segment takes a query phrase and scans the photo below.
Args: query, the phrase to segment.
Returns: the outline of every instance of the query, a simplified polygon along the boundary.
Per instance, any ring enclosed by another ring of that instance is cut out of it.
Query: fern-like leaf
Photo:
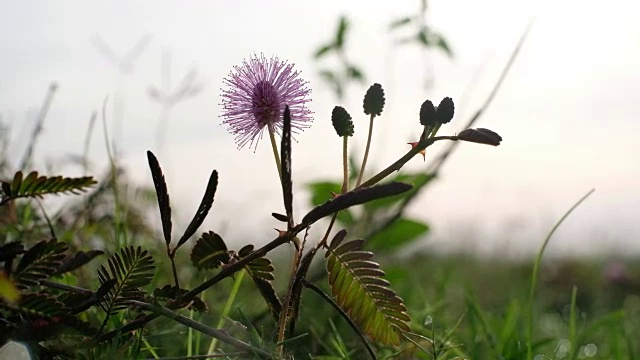
[[[148,285],[151,281],[155,271],[155,267],[151,255],[140,247],[127,246],[109,258],[108,263],[108,269],[103,266],[98,270],[98,275],[101,286],[110,281],[116,280],[116,282],[105,295],[101,303],[103,310],[107,313],[107,317],[113,312],[128,308],[127,300],[142,299],[143,293],[139,288]]]
[[[91,177],[84,177],[70,178],[59,176],[51,177],[39,176],[36,171],[29,173],[25,178],[20,170],[14,176],[13,181],[9,182],[2,181],[1,187],[2,191],[0,198],[0,206],[17,198],[26,197],[40,197],[46,194],[53,194],[69,192],[76,194],[82,191],[86,191],[87,187],[94,185],[97,182]]]
[[[45,294],[35,293],[29,293],[22,296],[18,305],[14,310],[16,310],[23,315],[33,317],[51,317],[64,315],[67,311],[65,308],[64,304],[56,299]]]
[[[269,259],[265,257],[260,257],[249,263],[245,268],[253,280],[266,302],[274,318],[278,321],[282,309],[282,305],[278,297],[272,284],[275,269]],[[242,258],[248,255],[253,251],[254,247],[253,245],[247,245],[238,252],[239,257]]]
[[[361,326],[362,330],[372,338],[380,343],[398,345],[400,341],[400,334],[410,331],[409,323],[410,319],[402,299],[389,287],[389,283],[383,279],[384,274],[379,265],[371,260],[373,256],[372,252],[362,251],[364,240],[354,240],[341,244],[346,234],[343,230],[336,235],[325,255],[331,290],[339,306],[348,314],[350,318]]]
[[[220,265],[229,263],[230,256],[225,243],[219,235],[211,231],[204,233],[196,243],[191,253],[191,259],[194,266],[199,269],[207,269],[218,268]]]
[[[153,292],[153,297],[157,300],[161,300],[167,302],[173,301],[178,299],[178,297],[183,295],[188,292],[186,289],[181,289],[175,286],[171,285],[166,285],[161,288],[156,288]],[[187,307],[196,311],[203,313],[207,311],[208,307],[206,303],[197,297],[194,297],[186,303],[180,307]]]
[[[15,272],[15,279],[19,286],[23,288],[30,286],[37,285],[42,280],[49,278],[60,266],[64,258],[67,247],[66,243],[59,242],[55,239],[45,240],[39,242],[25,252],[18,265]]]

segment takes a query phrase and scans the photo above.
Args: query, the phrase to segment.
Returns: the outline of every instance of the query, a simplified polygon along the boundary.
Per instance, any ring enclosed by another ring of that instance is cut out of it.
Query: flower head
[[[367,115],[371,115],[380,116],[384,106],[385,102],[384,91],[380,84],[374,83],[367,91],[365,95],[363,103],[364,113]]]
[[[282,115],[286,105],[290,108],[292,121],[291,125],[293,133],[297,133],[310,126],[312,112],[304,105],[311,100],[308,96],[311,90],[306,87],[307,82],[298,77],[299,72],[293,70],[293,65],[274,57],[267,59],[262,55],[258,56],[254,55],[247,60],[240,66],[236,66],[223,81],[227,88],[222,88],[223,123],[228,125],[230,133],[234,135],[239,149],[249,143],[253,147],[262,136],[265,127],[271,127],[276,132],[280,133],[282,126]]]

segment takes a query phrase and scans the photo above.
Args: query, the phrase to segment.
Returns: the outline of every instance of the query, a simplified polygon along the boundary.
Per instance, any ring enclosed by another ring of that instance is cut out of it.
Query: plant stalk
[[[271,144],[279,176],[280,180],[281,184],[282,182],[282,167],[279,153],[275,137],[275,132],[272,125],[267,126],[268,130]]]
[[[357,188],[368,187],[374,185],[392,173],[392,172],[400,170],[406,163],[423,150],[437,141],[446,140],[456,141],[458,140],[457,136],[437,136],[439,137],[424,138],[419,141],[417,145],[410,150],[401,158],[365,182],[355,187]]]
[[[359,174],[356,185],[356,187],[359,187],[361,183],[365,169],[367,161],[370,148],[371,140],[372,138],[373,124],[375,116],[376,115],[372,114],[370,116],[370,120],[368,136],[367,142],[363,159]]]
[[[343,138],[343,182],[341,190],[342,195],[343,194],[347,192],[349,187],[349,180],[348,157],[348,136],[344,135]]]

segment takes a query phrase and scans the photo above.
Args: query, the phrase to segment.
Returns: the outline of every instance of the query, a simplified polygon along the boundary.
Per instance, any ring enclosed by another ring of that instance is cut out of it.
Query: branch
[[[438,137],[426,138],[422,138],[415,147],[408,151],[405,155],[395,162],[368,180],[358,186],[357,188],[368,187],[373,185],[380,181],[392,173],[392,172],[400,170],[405,164],[421,151],[423,150],[437,141],[442,140],[449,140],[456,141],[459,139],[455,136],[436,136]]]
[[[231,336],[225,331],[218,330],[205,325],[177,313],[165,307],[158,305],[154,305],[138,301],[130,301],[131,304],[142,309],[164,316],[191,328],[213,337],[223,342],[236,347],[247,352],[260,355],[264,357],[272,357],[269,353],[262,350],[235,338]]]

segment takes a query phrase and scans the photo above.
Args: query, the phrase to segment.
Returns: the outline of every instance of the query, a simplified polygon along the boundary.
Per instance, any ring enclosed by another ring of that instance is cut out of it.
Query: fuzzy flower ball
[[[292,133],[298,133],[306,128],[310,127],[312,120],[311,111],[304,105],[312,100],[308,97],[311,91],[305,86],[308,82],[298,77],[299,72],[293,70],[294,65],[280,60],[276,57],[267,59],[262,55],[253,55],[240,66],[236,66],[223,81],[225,86],[222,90],[223,124],[229,125],[229,132],[235,136],[235,141],[240,149],[249,143],[251,147],[255,147],[263,134],[264,127],[270,127],[280,135],[283,121],[282,117],[286,104],[290,108]]]

